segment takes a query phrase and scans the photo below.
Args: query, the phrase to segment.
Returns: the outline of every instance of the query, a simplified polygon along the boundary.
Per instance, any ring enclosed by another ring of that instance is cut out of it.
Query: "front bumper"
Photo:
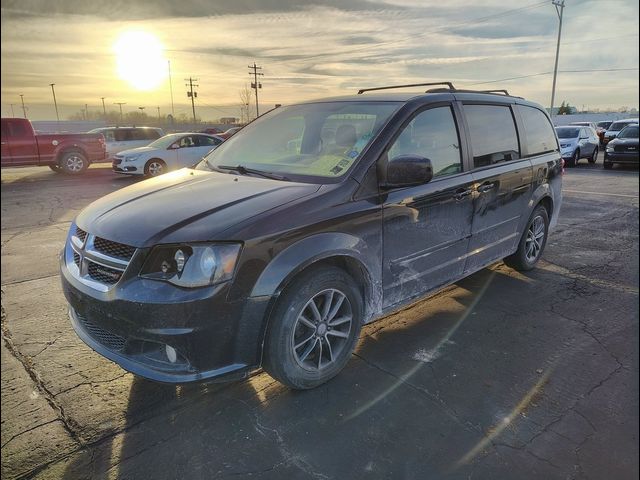
[[[628,164],[637,165],[640,163],[640,153],[638,151],[629,153],[623,152],[605,152],[604,161],[608,163]]]
[[[112,169],[115,173],[130,174],[144,174],[143,170],[132,164],[123,162],[121,159],[112,159]]]
[[[207,380],[234,380],[247,376],[249,372],[259,366],[267,308],[271,297],[255,297],[235,302],[227,301],[228,284],[196,289],[181,289],[170,284],[126,275],[106,292],[100,292],[82,283],[71,274],[61,255],[61,277],[63,292],[70,305],[70,315],[72,326],[80,338],[95,351],[132,373],[156,381],[170,383],[184,383]],[[171,362],[165,353],[167,344],[177,352],[175,361]]]

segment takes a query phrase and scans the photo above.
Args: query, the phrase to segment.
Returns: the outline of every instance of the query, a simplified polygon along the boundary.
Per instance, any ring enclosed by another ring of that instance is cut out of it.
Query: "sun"
[[[121,34],[116,41],[113,47],[116,57],[116,64],[119,77],[138,90],[152,90],[161,85],[167,76],[168,63],[164,55],[162,44],[156,36],[146,31],[128,31]]]

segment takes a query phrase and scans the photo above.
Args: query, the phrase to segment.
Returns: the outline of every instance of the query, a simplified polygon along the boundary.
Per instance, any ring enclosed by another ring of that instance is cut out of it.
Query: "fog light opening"
[[[168,345],[165,346],[165,351],[167,358],[168,359],[170,363],[175,363],[177,359],[177,354],[176,350],[172,347]]]

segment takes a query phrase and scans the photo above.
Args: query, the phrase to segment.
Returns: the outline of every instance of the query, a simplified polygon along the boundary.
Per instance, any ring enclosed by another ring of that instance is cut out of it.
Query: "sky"
[[[90,111],[102,111],[101,96],[108,110],[118,109],[114,102],[125,102],[125,112],[144,107],[147,114],[170,113],[173,92],[175,114],[192,114],[184,79],[197,78],[196,114],[204,119],[239,115],[240,92],[250,80],[247,65],[262,65],[260,104],[264,107],[321,97],[350,94],[360,88],[383,85],[451,80],[459,88],[506,88],[514,94],[549,106],[559,18],[551,1],[521,0],[459,0],[437,1],[399,0],[262,0],[136,0],[3,0],[1,11],[1,116],[21,115],[20,93],[24,96],[28,117],[35,120],[55,120],[50,83],[55,83],[55,92],[62,119],[81,110],[86,104]],[[556,104],[565,101],[581,109],[639,107],[638,0],[566,0],[560,55]]]

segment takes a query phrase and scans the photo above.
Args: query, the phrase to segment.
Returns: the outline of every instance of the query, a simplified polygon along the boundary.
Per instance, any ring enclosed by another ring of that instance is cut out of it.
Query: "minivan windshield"
[[[276,108],[245,127],[204,158],[196,168],[246,173],[255,170],[277,174],[283,177],[312,181],[341,177],[355,164],[366,147],[401,104],[400,102],[335,101],[304,104]]]
[[[635,125],[636,126],[628,126],[624,128],[618,136],[618,138],[625,139],[631,139],[635,138],[635,139],[639,138],[639,126]]]
[[[568,139],[577,138],[579,135],[579,130],[581,129],[575,128],[556,128],[558,138],[563,139]]]

